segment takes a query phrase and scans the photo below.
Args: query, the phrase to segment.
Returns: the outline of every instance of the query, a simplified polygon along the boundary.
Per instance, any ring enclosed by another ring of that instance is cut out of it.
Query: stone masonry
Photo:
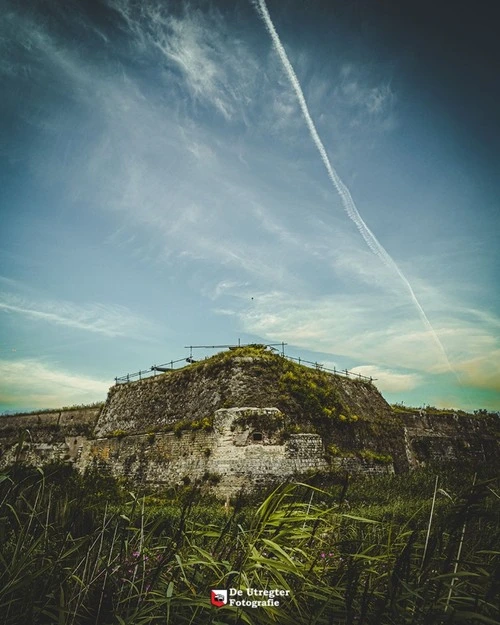
[[[133,485],[161,489],[178,484],[199,483],[223,497],[320,472],[337,471],[379,473],[408,471],[435,462],[468,460],[476,463],[497,462],[499,456],[498,417],[448,413],[433,414],[393,411],[374,386],[331,375],[331,382],[346,411],[356,418],[332,419],[328,430],[314,428],[314,423],[301,422],[275,407],[280,401],[279,373],[282,369],[280,357],[242,357],[237,354],[222,360],[215,360],[139,382],[113,387],[103,407],[96,407],[0,417],[0,469],[18,461],[39,466],[55,461],[70,462],[80,471],[92,468],[129,481]]]

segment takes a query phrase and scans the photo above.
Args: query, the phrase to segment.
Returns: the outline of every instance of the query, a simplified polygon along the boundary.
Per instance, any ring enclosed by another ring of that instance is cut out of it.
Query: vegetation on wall
[[[254,409],[247,412],[244,412],[232,422],[231,428],[233,431],[238,428],[247,429],[252,429],[262,431],[272,435],[283,430],[285,425],[284,416],[283,414],[274,412],[262,412],[256,413]]]
[[[74,404],[69,406],[65,406],[57,408],[50,408],[36,409],[28,411],[24,411],[16,412],[7,411],[3,412],[1,416],[25,416],[43,414],[75,411],[93,409],[101,408],[104,406],[104,402],[95,402],[88,404]]]
[[[121,439],[127,436],[128,432],[126,430],[120,429],[116,429],[118,430],[114,430],[108,434],[109,439],[110,438],[114,438]]]
[[[345,424],[357,422],[359,418],[346,403],[334,382],[335,378],[330,374],[316,370],[312,370],[300,365],[286,361],[282,361],[281,366],[282,372],[278,380],[279,390],[278,407],[300,428],[312,426],[313,431],[319,433],[327,443],[332,437],[332,427],[339,427]]]
[[[441,408],[427,404],[419,407],[411,406],[406,406],[403,401],[398,403],[391,404],[391,408],[394,413],[406,414],[410,413],[417,414],[423,413],[427,415],[446,415],[455,414],[459,416],[491,417],[498,418],[500,415],[500,411],[490,411],[486,409],[480,409],[474,410],[472,414],[456,408]]]
[[[191,420],[187,419],[178,421],[174,424],[172,429],[176,435],[180,436],[183,431],[195,431],[199,430],[208,431],[212,431],[213,429],[214,418],[213,415],[210,417],[205,417],[201,419],[195,420]],[[164,431],[168,431],[165,428]]]
[[[390,464],[394,461],[390,454],[384,454],[368,449],[364,449],[359,452],[360,457],[367,461],[385,465]]]

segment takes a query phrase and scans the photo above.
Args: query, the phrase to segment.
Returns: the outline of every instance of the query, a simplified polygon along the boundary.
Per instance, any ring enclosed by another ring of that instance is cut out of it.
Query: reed
[[[97,506],[83,495],[91,484],[79,481],[80,493],[72,475],[66,475],[68,488],[43,471],[16,472],[0,475],[0,623],[7,625],[80,625],[92,624],[147,625],[155,623],[167,625],[271,625],[392,625],[499,624],[500,508],[498,481],[479,478],[466,488],[442,475],[438,479],[448,496],[440,496],[436,474],[352,481],[346,492],[345,481],[324,490],[302,483],[289,483],[270,492],[255,507],[239,499],[226,508],[219,502],[202,500],[196,488],[184,488],[169,502],[143,495],[133,495]],[[227,606],[217,609],[209,604],[211,588],[280,588],[291,595],[278,606],[250,609]],[[91,502],[82,510],[82,501]]]

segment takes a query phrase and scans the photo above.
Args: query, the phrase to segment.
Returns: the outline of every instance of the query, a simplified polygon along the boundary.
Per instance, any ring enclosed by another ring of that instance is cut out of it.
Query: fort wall
[[[281,357],[226,356],[152,378],[111,388],[104,406],[0,417],[0,469],[17,461],[41,466],[53,461],[71,462],[80,472],[92,468],[111,475],[127,479],[131,484],[161,489],[183,483],[204,484],[223,496],[301,477],[316,472],[340,471],[370,473],[404,472],[437,462],[468,461],[479,463],[497,463],[499,456],[499,419],[493,416],[476,416],[453,413],[418,413],[392,410],[374,385],[332,375],[315,379],[308,370],[305,382],[298,383],[303,368],[284,369]],[[317,387],[322,403],[306,395]]]

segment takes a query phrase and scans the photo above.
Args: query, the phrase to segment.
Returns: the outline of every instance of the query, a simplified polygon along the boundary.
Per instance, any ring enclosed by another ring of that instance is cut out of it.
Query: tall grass
[[[255,507],[246,507],[239,500],[227,511],[222,504],[201,501],[196,489],[186,489],[171,503],[131,495],[123,502],[113,489],[101,492],[102,506],[87,494],[95,480],[80,483],[80,492],[70,474],[59,482],[44,472],[7,473],[0,478],[0,622],[9,625],[47,624],[192,625],[266,624],[299,625],[425,625],[457,623],[499,624],[500,552],[498,548],[500,511],[497,483],[480,479],[457,490],[443,481],[448,497],[438,495],[433,474],[365,481],[324,490],[300,483],[283,485],[270,493]],[[253,609],[227,606],[217,609],[210,605],[210,588],[288,589],[290,598],[280,598],[280,605]],[[412,480],[415,498],[407,496]]]

